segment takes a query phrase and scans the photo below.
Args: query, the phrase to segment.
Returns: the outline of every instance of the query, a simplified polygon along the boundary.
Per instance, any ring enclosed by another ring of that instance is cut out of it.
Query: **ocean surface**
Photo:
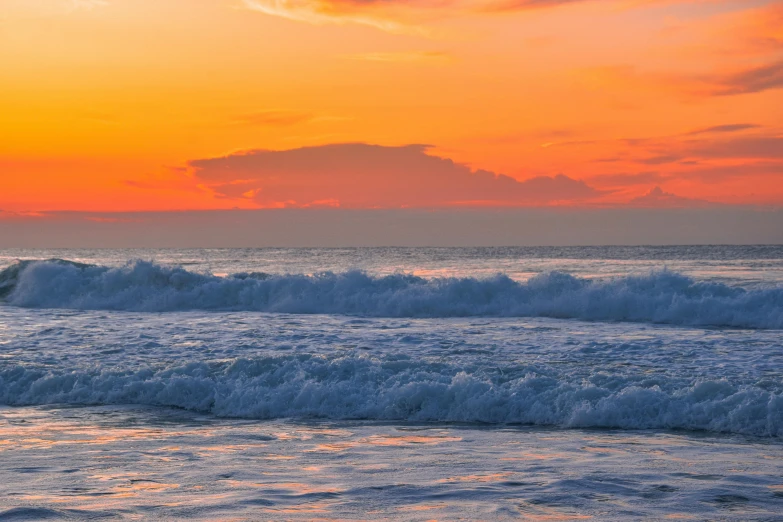
[[[694,246],[682,247],[454,248],[138,250],[0,250],[0,520],[70,519],[339,520],[783,520],[783,246]]]

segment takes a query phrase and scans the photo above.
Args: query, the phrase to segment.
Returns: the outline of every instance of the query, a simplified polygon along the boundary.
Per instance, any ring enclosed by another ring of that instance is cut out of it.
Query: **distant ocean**
[[[0,520],[115,518],[258,520],[305,519],[470,520],[633,520],[638,519],[783,520],[783,246],[679,246],[673,247],[57,250],[0,250]]]

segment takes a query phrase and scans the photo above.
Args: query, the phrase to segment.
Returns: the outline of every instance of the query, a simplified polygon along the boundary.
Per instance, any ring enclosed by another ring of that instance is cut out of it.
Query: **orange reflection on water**
[[[304,451],[306,452],[341,452],[354,447],[358,446],[359,443],[355,442],[339,442],[335,443],[318,444],[315,448],[310,449]]]
[[[129,484],[112,487],[111,490],[117,497],[133,497],[137,496],[141,493],[157,493],[180,488],[180,484],[162,483],[149,480],[138,479],[134,480],[131,480]]]
[[[87,476],[89,477],[87,478],[101,481],[124,480],[130,481],[137,480],[135,477],[138,477],[142,474],[138,472],[126,472],[124,473],[115,474],[105,473],[99,473]]]
[[[109,431],[99,428],[89,428],[75,427],[69,424],[42,422],[36,422],[23,425],[11,424],[0,425],[0,450],[9,448],[28,449],[36,449],[67,445],[103,445],[131,440],[157,440],[166,438],[187,435],[185,431],[169,431],[153,428],[113,428]],[[201,436],[214,436],[209,432],[201,432]]]
[[[321,435],[328,436],[345,437],[349,437],[353,435],[353,433],[345,429],[333,428],[306,428],[299,431],[303,433],[311,435]]]
[[[13,497],[16,499],[22,500],[30,502],[36,502],[59,503],[66,503],[70,501],[70,499],[62,498],[56,496],[36,495],[21,495]]]
[[[444,436],[404,436],[382,435],[373,435],[361,441],[372,445],[385,446],[400,446],[416,444],[435,445],[450,442],[458,442],[463,440],[462,437]]]
[[[267,446],[267,444],[261,443],[254,443],[252,444],[219,445],[203,446],[195,448],[194,449],[197,455],[207,457],[211,454],[228,454],[246,451],[255,448],[262,448]]]
[[[474,475],[456,476],[438,480],[439,483],[471,482],[485,483],[502,481],[512,475],[514,473],[508,472],[480,475]]]
[[[498,460],[505,461],[515,461],[538,460],[547,460],[559,458],[570,458],[568,454],[562,453],[534,453],[526,452],[520,454],[520,457],[505,457]]]
[[[397,510],[404,512],[415,512],[435,510],[446,508],[448,504],[442,503],[437,504],[427,505],[420,505],[402,506]]]
[[[276,438],[281,441],[296,440],[298,437],[292,434],[285,432],[277,432],[272,434]]]
[[[302,483],[290,482],[276,482],[266,483],[248,482],[230,479],[223,479],[220,483],[235,488],[248,488],[274,490],[283,490],[293,495],[303,495],[323,493],[337,494],[345,491],[336,487],[324,486],[319,486]]]
[[[274,489],[281,489],[293,491],[296,495],[302,495],[318,493],[341,493],[343,490],[333,487],[321,487],[303,483],[289,482],[282,483],[257,484],[256,486]]]

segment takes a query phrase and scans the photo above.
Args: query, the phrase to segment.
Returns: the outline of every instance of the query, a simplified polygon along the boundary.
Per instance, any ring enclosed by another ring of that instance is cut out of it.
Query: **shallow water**
[[[54,408],[0,409],[0,447],[3,475],[15,478],[0,485],[0,493],[14,509],[0,512],[2,518],[51,516],[79,519],[97,517],[219,519],[223,520],[358,519],[435,520],[439,519],[622,520],[646,518],[700,520],[776,519],[783,508],[783,480],[779,474],[783,450],[779,444],[740,437],[666,432],[597,430],[592,431],[435,424],[392,424],[357,422],[248,421],[219,419],[175,410],[122,407]]]
[[[577,249],[397,249],[158,251],[0,251],[0,265],[11,266],[15,258],[64,258],[97,266],[48,263],[25,265],[4,273],[5,300],[0,313],[0,520],[92,517],[238,519],[530,519],[534,520],[609,519],[783,520],[783,334],[783,247],[597,247]]]

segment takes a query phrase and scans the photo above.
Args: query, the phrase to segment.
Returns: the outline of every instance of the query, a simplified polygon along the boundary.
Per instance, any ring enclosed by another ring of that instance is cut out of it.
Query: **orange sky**
[[[335,206],[353,208],[582,205],[587,206],[705,206],[713,203],[783,205],[783,1],[755,0],[366,0],[0,0],[0,209],[6,213],[64,210],[108,211]]]

